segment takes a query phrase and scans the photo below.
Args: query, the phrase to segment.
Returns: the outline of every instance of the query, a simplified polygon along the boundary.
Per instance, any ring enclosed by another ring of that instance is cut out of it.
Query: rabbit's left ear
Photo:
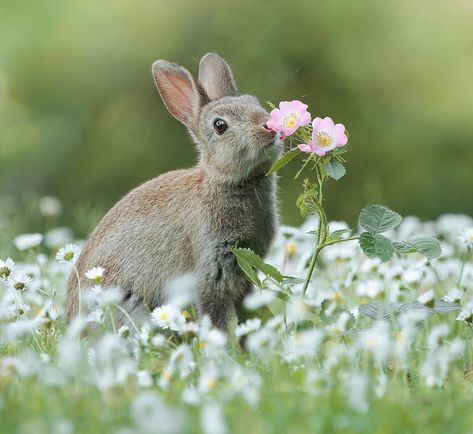
[[[221,98],[225,96],[237,96],[237,90],[231,69],[222,57],[215,53],[208,53],[202,57],[199,67],[199,83],[207,95],[210,100],[213,100]]]

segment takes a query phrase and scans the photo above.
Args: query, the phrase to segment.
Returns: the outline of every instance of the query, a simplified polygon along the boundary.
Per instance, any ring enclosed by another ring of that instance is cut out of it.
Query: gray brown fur
[[[216,54],[210,53],[201,59],[198,85],[187,70],[178,65],[160,60],[153,65],[153,72],[158,89],[169,111],[187,127],[199,149],[199,161],[194,168],[165,173],[133,190],[123,198],[105,215],[88,240],[77,263],[82,289],[88,285],[83,273],[95,266],[102,266],[105,270],[103,286],[119,287],[123,292],[122,306],[135,318],[143,318],[149,310],[165,302],[164,285],[174,277],[187,272],[193,272],[197,280],[197,302],[201,312],[209,314],[214,326],[226,328],[238,305],[251,288],[241,273],[231,249],[236,246],[249,247],[262,256],[266,254],[273,238],[277,222],[276,195],[276,180],[274,175],[266,177],[265,172],[281,151],[274,134],[263,127],[269,116],[254,97],[246,95],[238,96],[232,73],[225,61]],[[77,281],[73,273],[69,279],[66,303],[66,317],[69,321],[77,314],[78,302]],[[222,118],[228,123],[228,130],[221,135],[215,133],[213,123],[215,118]]]

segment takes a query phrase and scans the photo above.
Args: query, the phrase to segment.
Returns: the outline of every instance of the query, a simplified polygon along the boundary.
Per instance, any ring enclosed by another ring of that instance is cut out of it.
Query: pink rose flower
[[[311,119],[311,115],[307,110],[308,106],[299,101],[295,100],[290,102],[286,101],[279,102],[279,109],[273,109],[270,114],[271,118],[266,124],[267,127],[273,131],[281,133],[282,137],[290,136],[301,126],[309,125]]]
[[[329,117],[325,117],[324,119],[318,117],[313,120],[312,125],[313,126],[312,139],[308,144],[303,144],[297,145],[302,152],[314,153],[320,156],[324,156],[328,152],[338,147],[346,145],[348,139],[345,133],[345,128],[343,124],[334,124],[333,120]]]

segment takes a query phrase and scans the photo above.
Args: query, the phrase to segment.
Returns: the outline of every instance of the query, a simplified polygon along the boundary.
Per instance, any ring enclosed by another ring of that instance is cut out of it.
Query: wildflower
[[[464,321],[470,324],[473,322],[473,302],[469,302],[461,311],[459,315],[455,318],[459,321]]]
[[[286,253],[288,257],[292,257],[296,252],[296,243],[292,241],[286,245]]]
[[[24,291],[33,280],[31,277],[23,273],[13,273],[8,279],[11,286],[18,291]]]
[[[182,314],[175,306],[168,304],[167,305],[163,305],[154,309],[151,316],[152,322],[161,328],[166,329],[170,329],[178,332],[180,328],[186,321],[185,317]]]
[[[71,229],[67,227],[58,227],[46,232],[44,241],[46,246],[52,249],[57,249],[67,244],[72,242],[73,237],[73,233]]]
[[[313,129],[312,134],[312,140],[307,144],[300,144],[299,149],[304,152],[310,153],[314,153],[320,156],[324,156],[327,152],[331,151],[337,147],[345,146],[348,140],[348,139],[345,133],[345,128],[343,124],[334,124],[333,120],[329,117],[325,117],[324,119],[318,117],[313,120],[312,125]]]
[[[243,323],[238,325],[235,330],[235,336],[240,337],[248,334],[259,329],[261,326],[261,319],[259,318],[252,318]]]
[[[458,238],[462,246],[466,248],[467,249],[472,249],[473,247],[473,227],[467,229],[465,229],[461,232]]]
[[[62,211],[62,205],[58,198],[54,196],[43,196],[39,201],[39,207],[41,212],[44,217],[56,217],[60,215]]]
[[[15,264],[13,260],[11,258],[7,258],[5,261],[1,260],[0,261],[0,280],[2,279],[6,280],[11,274],[15,268]]]
[[[307,110],[308,106],[297,100],[290,101],[292,102],[285,101],[279,102],[279,107],[272,110],[270,114],[271,118],[266,124],[267,127],[273,131],[283,133],[284,136],[291,136],[299,127],[307,125],[310,123],[311,115]]]
[[[372,328],[365,330],[360,334],[359,341],[360,347],[368,353],[372,355],[376,361],[381,362],[385,361],[390,351],[391,346],[390,341],[389,327],[387,323],[383,322],[380,322],[375,324]]]
[[[78,259],[80,251],[79,247],[77,245],[73,244],[67,244],[67,245],[59,249],[59,250],[56,255],[56,260],[62,263],[76,263]]]
[[[43,235],[37,233],[32,234],[24,234],[17,236],[14,240],[14,244],[17,248],[19,250],[23,251],[31,249],[39,246],[43,239]]]
[[[433,308],[435,304],[435,295],[433,290],[430,290],[420,295],[417,299],[418,302],[426,306],[426,307]]]
[[[94,267],[86,272],[85,275],[88,279],[93,281],[98,284],[102,282],[105,269],[101,267]]]
[[[121,326],[118,330],[118,335],[124,338],[125,338],[129,337],[130,333],[130,328],[127,326]]]
[[[154,392],[147,391],[141,393],[134,398],[130,409],[131,417],[135,424],[137,429],[132,432],[162,434],[160,433],[173,434],[182,433],[186,424],[185,416],[181,411],[168,406],[160,395]]]
[[[122,298],[122,293],[120,289],[116,288],[103,288],[99,285],[95,285],[86,295],[86,299],[88,303],[92,306],[96,305],[102,307],[111,306],[120,302]]]
[[[283,356],[286,361],[292,361],[302,357],[306,357],[308,358],[313,357],[318,347],[322,340],[324,334],[322,330],[314,328],[312,329],[305,330],[290,336],[285,343],[285,350]]]
[[[202,407],[200,417],[200,423],[204,434],[225,434],[228,432],[222,407],[221,403],[209,403]]]
[[[453,288],[455,289],[450,290],[443,298],[444,301],[457,304],[460,304],[463,296],[463,291],[457,288]]]
[[[254,291],[247,295],[243,301],[244,307],[250,310],[256,310],[273,302],[277,297],[269,291]]]
[[[141,370],[136,373],[137,383],[139,386],[145,388],[150,387],[154,384],[152,378],[148,372],[149,371]]]

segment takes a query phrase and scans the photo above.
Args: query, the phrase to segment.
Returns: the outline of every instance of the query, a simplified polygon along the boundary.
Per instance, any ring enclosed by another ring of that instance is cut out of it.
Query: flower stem
[[[317,238],[313,253],[312,255],[308,273],[305,280],[302,291],[302,297],[304,297],[311,279],[319,253],[323,249],[325,240],[327,235],[327,220],[325,212],[323,208],[323,200],[324,186],[326,179],[326,175],[322,174],[318,163],[315,168],[316,172],[319,190],[318,193],[318,200],[317,209],[319,217],[317,234]],[[320,161],[319,159],[317,163]]]
[[[463,276],[465,265],[469,256],[470,249],[468,247],[464,255],[461,267],[458,278],[457,283],[457,287],[459,288],[461,287],[461,283]]]
[[[120,305],[116,304],[113,305],[113,306],[119,309],[127,318],[130,322],[133,327],[137,333],[138,335],[140,332],[138,328],[126,310],[121,307]]]
[[[74,269],[77,280],[78,288],[78,315],[80,318],[81,314],[82,301],[81,296],[81,286],[79,274],[78,270],[75,264],[73,264]]]

